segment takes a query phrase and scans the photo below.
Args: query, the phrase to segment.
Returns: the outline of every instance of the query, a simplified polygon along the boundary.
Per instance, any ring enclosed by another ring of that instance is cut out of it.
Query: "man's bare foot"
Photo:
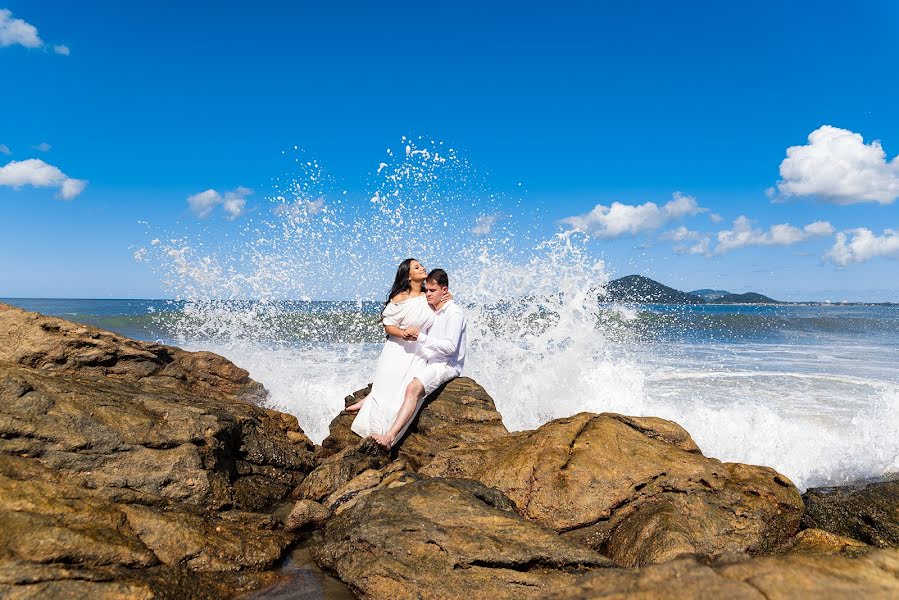
[[[394,440],[392,436],[387,435],[375,434],[370,435],[378,445],[390,451]]]

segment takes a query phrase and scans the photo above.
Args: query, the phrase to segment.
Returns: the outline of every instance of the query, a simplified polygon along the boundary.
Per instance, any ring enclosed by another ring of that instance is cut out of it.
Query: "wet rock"
[[[511,502],[499,492],[472,481],[448,479],[424,479],[396,487],[379,489],[358,500],[353,507],[330,519],[312,547],[313,557],[322,568],[337,575],[357,593],[367,598],[485,598],[523,598],[538,597],[573,583],[577,576],[590,569],[609,566],[609,561],[587,548],[567,541],[552,531],[518,517]]]
[[[803,556],[754,558],[736,557],[705,563],[694,558],[684,558],[636,569],[608,569],[587,574],[574,585],[547,597],[557,600],[592,598],[607,598],[692,600],[699,598],[725,598],[737,600],[787,600],[795,598],[811,598],[833,600],[849,598],[888,599],[899,597],[899,550],[883,550],[858,559],[837,557]]]
[[[426,399],[403,440],[395,446],[394,454],[406,460],[413,471],[431,460],[437,452],[468,442],[481,442],[507,435],[507,431],[492,399],[480,385],[470,378],[462,377],[451,380]],[[350,430],[355,414],[344,411],[331,422],[329,435],[322,443],[322,453],[327,456],[359,443],[359,437]],[[348,406],[365,397],[370,391],[370,386],[347,397],[344,403]]]
[[[899,547],[899,478],[888,481],[832,488],[820,488],[810,489],[802,496],[806,506],[802,521],[802,527],[822,529],[843,536],[856,539],[876,547]]]
[[[703,456],[685,430],[663,419],[626,417],[620,415],[583,413],[573,417],[555,420],[534,431],[522,432],[480,443],[463,444],[437,454],[420,472],[424,475],[471,478],[503,491],[515,503],[521,515],[556,530],[572,540],[583,542],[622,565],[633,566],[665,561],[686,553],[710,555],[738,551],[763,552],[772,550],[796,532],[802,511],[802,501],[793,483],[772,469],[717,461]]]
[[[295,531],[309,526],[313,527],[318,526],[325,522],[329,518],[330,514],[327,508],[318,503],[311,500],[299,500],[294,506],[287,518],[286,525],[287,529]]]

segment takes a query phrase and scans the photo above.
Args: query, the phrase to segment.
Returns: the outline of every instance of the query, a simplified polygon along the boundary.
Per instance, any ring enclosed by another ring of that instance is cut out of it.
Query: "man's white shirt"
[[[465,353],[467,342],[467,323],[463,310],[454,300],[449,300],[440,310],[436,312],[433,324],[428,332],[419,334],[418,341],[422,343],[420,351],[423,357],[427,359],[429,363],[445,363],[455,370],[457,374],[461,374],[465,359]]]

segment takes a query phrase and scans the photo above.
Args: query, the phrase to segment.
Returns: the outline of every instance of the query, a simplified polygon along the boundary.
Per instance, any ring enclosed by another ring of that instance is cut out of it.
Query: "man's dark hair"
[[[426,281],[429,281],[435,283],[439,286],[444,287],[449,287],[449,280],[448,275],[445,270],[439,268],[435,268],[429,272]]]

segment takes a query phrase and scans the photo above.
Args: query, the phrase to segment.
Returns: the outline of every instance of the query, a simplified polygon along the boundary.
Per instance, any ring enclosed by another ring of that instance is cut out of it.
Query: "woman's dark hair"
[[[416,261],[414,258],[408,258],[401,262],[397,270],[393,284],[385,302],[385,307],[389,304],[392,298],[403,292],[411,291],[411,285],[410,270],[411,262]],[[422,282],[422,291],[424,291],[424,282]]]

